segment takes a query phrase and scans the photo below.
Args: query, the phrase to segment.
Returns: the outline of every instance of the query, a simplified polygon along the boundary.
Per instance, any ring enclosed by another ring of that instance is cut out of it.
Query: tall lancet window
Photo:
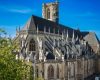
[[[52,65],[51,64],[48,68],[48,79],[53,79],[54,77],[54,69]]]
[[[29,51],[35,51],[36,50],[35,41],[32,39],[31,38],[29,45]]]
[[[50,9],[47,9],[47,19],[50,19]]]

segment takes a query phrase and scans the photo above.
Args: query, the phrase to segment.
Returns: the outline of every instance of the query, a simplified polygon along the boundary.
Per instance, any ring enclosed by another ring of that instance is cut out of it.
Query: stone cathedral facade
[[[42,14],[43,18],[33,15],[31,17],[26,24],[21,30],[17,30],[16,35],[15,41],[19,41],[20,45],[20,49],[18,53],[16,55],[16,59],[23,59],[27,61],[31,61],[35,70],[35,77],[41,77],[45,79],[43,80],[81,80],[85,79],[90,76],[96,73],[96,65],[95,67],[96,61],[95,55],[98,53],[100,49],[99,50],[100,43],[95,33],[89,32],[81,32],[80,30],[76,30],[64,25],[60,24],[59,23],[59,2],[55,1],[57,2],[48,3],[44,3],[43,5]]]

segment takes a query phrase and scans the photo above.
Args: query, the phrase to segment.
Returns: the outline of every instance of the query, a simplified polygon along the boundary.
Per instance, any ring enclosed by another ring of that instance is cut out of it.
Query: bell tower
[[[43,3],[42,10],[42,17],[46,19],[54,22],[59,23],[59,2],[56,0],[55,2],[47,3]]]

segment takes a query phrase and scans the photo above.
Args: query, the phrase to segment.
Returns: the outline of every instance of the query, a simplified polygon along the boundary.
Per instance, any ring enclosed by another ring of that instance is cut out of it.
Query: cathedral
[[[100,72],[99,54],[100,50],[100,42],[95,33],[93,32],[82,32],[78,29],[73,29],[67,26],[65,26],[61,24],[59,24],[59,2],[57,1],[49,3],[43,3],[42,8],[42,18],[34,15],[32,15],[26,24],[21,30],[19,29],[16,30],[16,34],[15,41],[19,41],[20,43],[20,47],[19,51],[16,55],[16,59],[20,59],[25,60],[29,62],[32,62],[34,70],[34,77],[41,77],[45,80],[84,80],[91,76]]]

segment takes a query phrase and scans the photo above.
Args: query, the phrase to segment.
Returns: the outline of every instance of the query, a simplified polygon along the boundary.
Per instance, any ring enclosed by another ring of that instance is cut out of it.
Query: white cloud
[[[21,6],[0,6],[0,9],[3,11],[5,11],[14,13],[18,13],[25,14],[31,13],[35,10],[33,10],[30,8],[25,7]]]
[[[20,13],[24,14],[31,13],[33,11],[30,9],[8,9],[9,12]]]

